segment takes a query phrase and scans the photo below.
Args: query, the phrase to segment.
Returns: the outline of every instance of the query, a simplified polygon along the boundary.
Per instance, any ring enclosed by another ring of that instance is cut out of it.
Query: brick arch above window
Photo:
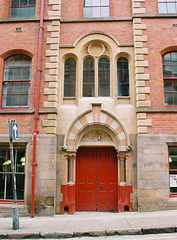
[[[32,59],[34,55],[33,53],[25,49],[11,49],[1,54],[0,57],[4,59],[4,60],[11,56],[16,55],[25,55],[31,58]]]

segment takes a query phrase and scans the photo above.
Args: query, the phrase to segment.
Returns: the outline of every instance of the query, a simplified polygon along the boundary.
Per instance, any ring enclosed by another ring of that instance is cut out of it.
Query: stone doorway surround
[[[76,161],[77,149],[81,146],[103,146],[108,147],[112,146],[116,149],[117,153],[118,167],[118,184],[126,186],[126,162],[129,150],[131,150],[130,141],[129,137],[125,128],[121,122],[117,118],[111,114],[101,109],[101,103],[92,103],[92,110],[86,112],[77,118],[71,125],[66,135],[64,140],[63,153],[64,165],[65,173],[63,173],[63,178],[65,179],[64,184],[61,185],[61,191],[63,195],[62,200],[60,206],[60,213],[64,214],[66,211],[73,215],[75,211],[75,187],[76,165]]]

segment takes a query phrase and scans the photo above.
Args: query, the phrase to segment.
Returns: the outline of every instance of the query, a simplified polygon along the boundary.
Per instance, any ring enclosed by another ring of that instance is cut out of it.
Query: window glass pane
[[[87,18],[91,18],[92,17],[91,14],[91,8],[84,8],[84,17]]]
[[[173,83],[173,89],[175,93],[177,90],[177,81],[174,80]]]
[[[166,65],[171,65],[171,54],[169,53],[164,56],[163,57],[163,64]]]
[[[20,105],[20,95],[13,95],[12,98],[12,107],[19,107]]]
[[[13,86],[13,94],[20,94],[21,92],[21,83],[17,82],[18,83],[14,83]]]
[[[29,2],[28,6],[35,6],[35,2],[37,1],[34,0],[29,0]]]
[[[7,174],[6,177],[6,199],[13,199],[13,195],[12,182],[12,174]]]
[[[83,96],[86,97],[90,97],[94,96],[95,92],[94,91],[94,73],[95,75],[94,66],[94,60],[91,58],[87,58],[84,60],[83,67]]]
[[[176,13],[175,4],[176,3],[168,3],[167,5],[168,9],[168,13]]]
[[[177,52],[172,52],[171,55],[172,63],[173,65],[177,65]]]
[[[26,82],[28,83],[23,82],[22,85],[22,91],[21,89],[22,94],[27,94],[27,96],[30,92],[30,83]]]
[[[177,107],[177,93],[174,93],[174,105],[176,105]]]
[[[27,15],[27,8],[20,8],[19,11],[19,17],[26,17]]]
[[[129,85],[127,84],[118,84],[118,96],[129,96]]]
[[[94,85],[92,84],[85,84],[83,87],[83,96],[86,97],[93,97],[94,95]]]
[[[7,164],[6,159],[6,148],[2,147],[0,149],[0,172],[6,172],[7,171],[6,168]]]
[[[75,92],[76,76],[76,63],[75,59],[71,58],[70,58],[65,61],[65,68],[64,85],[64,96],[67,97],[73,97],[75,96]]]
[[[173,66],[173,77],[177,77],[177,65],[175,66]]]
[[[19,0],[12,0],[11,8],[12,7],[17,7],[18,9],[19,5]]]
[[[172,81],[170,80],[165,80],[164,83],[164,90],[165,92],[169,92],[170,91],[171,93],[172,89]]]
[[[110,96],[110,84],[101,84],[103,85],[99,85],[98,90],[98,95],[101,97],[106,97]]]
[[[177,148],[169,148],[169,155],[170,169],[176,169],[177,171]]]
[[[13,60],[15,61],[14,66],[19,66],[18,64],[20,64],[15,62],[22,62],[23,59],[22,55],[16,55]],[[22,63],[20,63],[21,65],[20,66],[22,66]],[[17,65],[16,64],[17,64]]]
[[[35,7],[29,7],[28,10],[28,17],[32,17],[35,16]]]
[[[24,147],[20,148],[18,146],[17,150],[17,154],[16,158],[17,156],[16,163],[16,172],[24,172],[25,168],[25,149]]]
[[[123,58],[119,58],[117,62],[117,80],[118,96],[129,96],[129,72],[128,61],[127,59],[122,57]]]
[[[30,68],[23,68],[23,71],[22,80],[30,80],[31,70]]]
[[[166,77],[172,77],[172,72],[171,65],[167,66],[168,65],[165,66],[164,64],[163,69],[163,76]]]
[[[101,10],[101,17],[109,17],[109,7],[102,7]]]
[[[23,200],[24,198],[24,174],[18,174],[20,175],[16,175],[16,185],[17,199],[19,200]]]
[[[21,80],[22,75],[21,77],[21,75],[22,69],[18,68],[16,68],[14,69],[13,80]]]
[[[165,104],[168,105],[173,105],[173,94],[171,93],[165,93]]]
[[[64,97],[75,97],[75,84],[65,84],[64,89]]]
[[[26,67],[31,67],[31,61],[30,60],[28,61],[24,59],[23,65],[24,69]]]
[[[160,3],[158,4],[159,8],[159,13],[167,13],[166,3]]]
[[[22,107],[26,107],[29,106],[29,96],[27,95],[22,95],[21,98],[21,105]]]
[[[106,58],[102,58],[99,60],[99,64],[98,69],[99,70],[98,75],[99,81],[98,92],[99,90],[98,95],[101,96],[110,96],[110,63],[108,59]]]
[[[7,164],[7,172],[11,172],[11,161],[10,154],[10,150],[11,149],[7,148],[7,156],[6,160]]]
[[[91,5],[96,6],[100,6],[100,0],[92,0],[93,4]]]
[[[4,80],[12,80],[12,68],[8,69],[5,69],[4,78]]]
[[[12,94],[12,83],[10,82],[8,83],[6,83],[4,87],[5,88],[4,93],[5,94]]]
[[[4,192],[5,182],[5,176],[7,175],[4,174],[0,174],[0,184],[1,182],[0,187],[0,199],[5,199],[4,193],[5,191]]]
[[[12,18],[17,17],[18,17],[18,8],[11,8],[11,16]]]
[[[92,4],[91,5],[92,1],[93,0],[85,0],[84,2],[84,6],[91,6]]]
[[[26,7],[27,5],[27,0],[20,0],[20,7]]]
[[[100,11],[100,7],[93,7],[92,9],[93,13],[92,11],[92,17],[101,17],[100,13],[101,15]]]
[[[109,6],[109,0],[101,0],[101,6]]]

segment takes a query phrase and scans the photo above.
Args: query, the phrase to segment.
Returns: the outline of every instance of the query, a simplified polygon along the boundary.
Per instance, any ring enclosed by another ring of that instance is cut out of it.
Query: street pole
[[[9,132],[9,139],[10,155],[11,163],[12,177],[12,181],[13,195],[14,199],[13,210],[13,217],[12,222],[13,226],[13,230],[15,230],[19,229],[19,212],[17,202],[16,184],[15,170],[14,165],[14,158],[13,151],[12,134],[12,121],[10,120],[8,120]]]

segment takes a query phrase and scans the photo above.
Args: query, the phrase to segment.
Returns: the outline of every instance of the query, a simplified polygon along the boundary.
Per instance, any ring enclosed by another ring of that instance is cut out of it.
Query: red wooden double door
[[[77,153],[76,166],[76,211],[117,211],[118,202],[117,191],[117,161],[116,152],[114,148],[110,147],[96,147],[90,148],[92,147],[80,147]]]

